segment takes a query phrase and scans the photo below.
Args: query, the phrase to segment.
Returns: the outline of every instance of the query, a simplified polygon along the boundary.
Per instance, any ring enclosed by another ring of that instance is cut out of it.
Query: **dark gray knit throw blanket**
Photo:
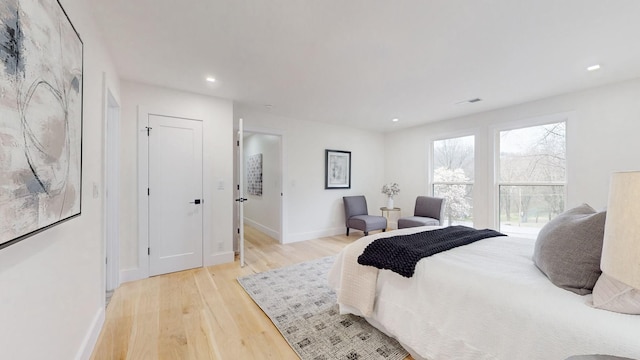
[[[445,228],[405,235],[400,235],[378,239],[369,244],[358,258],[358,264],[374,266],[379,269],[387,269],[395,272],[405,277],[412,277],[414,273],[417,262],[423,258],[460,246],[466,245],[482,239],[506,235],[490,229],[477,230],[469,227],[461,226],[451,226]]]

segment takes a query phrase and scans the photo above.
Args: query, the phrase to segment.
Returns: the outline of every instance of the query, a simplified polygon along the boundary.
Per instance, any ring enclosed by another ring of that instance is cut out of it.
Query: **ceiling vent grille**
[[[456,102],[455,105],[457,105],[469,103],[476,103],[482,101],[482,99],[480,98],[471,98],[473,99],[469,99]]]

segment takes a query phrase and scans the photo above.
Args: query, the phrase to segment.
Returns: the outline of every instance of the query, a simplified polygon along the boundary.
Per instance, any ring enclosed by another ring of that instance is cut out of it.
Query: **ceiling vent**
[[[453,104],[457,105],[471,103],[476,103],[482,101],[482,99],[478,98],[472,98],[474,99],[470,99],[459,101]]]

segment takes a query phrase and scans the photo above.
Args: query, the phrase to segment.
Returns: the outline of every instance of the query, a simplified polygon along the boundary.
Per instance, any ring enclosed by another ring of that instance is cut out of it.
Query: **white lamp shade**
[[[628,172],[614,173],[611,178],[610,188],[605,227],[601,267],[602,271],[611,277],[635,288],[640,290],[640,171],[635,172]]]

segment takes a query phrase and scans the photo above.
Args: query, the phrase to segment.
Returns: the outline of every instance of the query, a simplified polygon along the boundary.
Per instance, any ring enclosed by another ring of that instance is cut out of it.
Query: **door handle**
[[[190,204],[201,204],[201,199],[195,199],[194,201],[190,202]]]
[[[244,202],[249,200],[245,198],[237,198],[239,199],[235,199],[235,201],[240,202]]]

